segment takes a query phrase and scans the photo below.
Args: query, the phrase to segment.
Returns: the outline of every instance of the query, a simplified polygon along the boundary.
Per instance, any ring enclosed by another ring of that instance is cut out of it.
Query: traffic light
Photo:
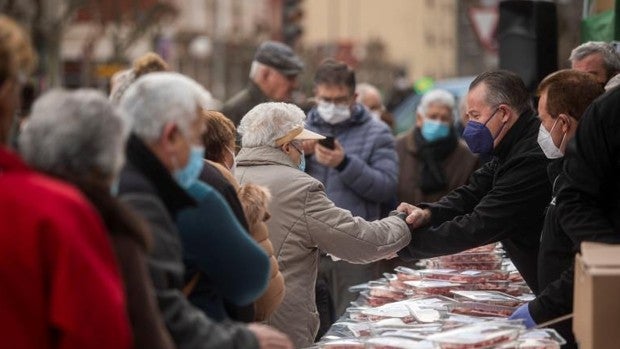
[[[290,46],[293,46],[298,38],[303,34],[303,29],[301,25],[301,21],[304,14],[301,5],[302,0],[283,0],[282,21],[282,41]]]

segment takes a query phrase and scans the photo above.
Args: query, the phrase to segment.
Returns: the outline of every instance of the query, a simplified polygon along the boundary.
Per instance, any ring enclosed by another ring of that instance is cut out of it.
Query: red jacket
[[[131,331],[126,312],[124,290],[110,244],[100,218],[85,199],[73,188],[32,171],[15,155],[0,146],[0,328],[2,347],[16,349],[42,349],[53,348],[66,349],[131,348]]]

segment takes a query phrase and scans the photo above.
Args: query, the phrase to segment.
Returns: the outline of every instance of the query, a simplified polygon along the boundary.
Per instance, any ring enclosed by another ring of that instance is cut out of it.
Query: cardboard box
[[[574,311],[573,330],[580,349],[593,349],[620,348],[620,245],[610,245],[587,242],[581,244],[581,254],[576,255],[575,264],[574,303]]]

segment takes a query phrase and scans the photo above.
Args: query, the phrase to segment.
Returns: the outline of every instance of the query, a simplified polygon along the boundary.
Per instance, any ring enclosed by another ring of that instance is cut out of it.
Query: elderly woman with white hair
[[[406,245],[410,239],[409,230],[402,217],[394,216],[371,222],[352,215],[350,211],[336,207],[332,201],[327,198],[323,184],[304,172],[305,162],[302,144],[303,140],[319,139],[323,137],[304,128],[305,113],[293,104],[271,102],[257,105],[244,116],[240,123],[239,132],[242,136],[242,148],[237,157],[236,176],[240,183],[254,183],[268,187],[273,197],[269,209],[272,216],[267,224],[280,269],[285,279],[286,294],[280,307],[268,318],[267,322],[290,336],[297,348],[306,347],[313,343],[319,324],[315,301],[315,285],[318,265],[319,249],[339,258],[355,263],[368,263],[388,257]]]
[[[146,251],[149,241],[144,223],[132,214],[130,210],[110,194],[123,163],[123,152],[128,133],[127,125],[102,93],[92,90],[80,90],[73,92],[54,90],[41,97],[35,104],[32,113],[20,139],[20,148],[25,159],[34,167],[50,175],[74,184],[90,200],[101,216],[109,233],[124,282],[127,299],[127,312],[133,328],[135,348],[147,348],[172,349],[174,345],[164,325],[151,290],[153,285],[148,273],[146,261]]]
[[[437,89],[424,94],[417,109],[416,126],[396,139],[396,149],[399,159],[399,176],[397,193],[399,201],[415,204],[422,202],[434,202],[452,190],[466,183],[469,177],[479,166],[478,159],[459,138],[455,130],[454,118],[455,98],[448,91]]]

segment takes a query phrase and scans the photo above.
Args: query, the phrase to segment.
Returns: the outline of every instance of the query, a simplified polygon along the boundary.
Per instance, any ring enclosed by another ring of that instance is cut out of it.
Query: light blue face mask
[[[113,180],[110,186],[110,194],[114,197],[118,196],[120,179],[120,176],[116,176]]]
[[[421,131],[423,137],[426,141],[431,142],[446,138],[449,134],[450,130],[450,126],[447,124],[437,120],[425,119],[422,126]]]
[[[302,172],[305,172],[306,164],[305,156],[303,152],[303,150],[301,154],[301,159],[299,164],[298,167]]]
[[[192,146],[190,152],[189,159],[187,164],[184,168],[174,171],[174,177],[177,182],[182,188],[187,189],[191,187],[193,183],[197,180],[203,168],[204,164],[204,158],[205,150],[204,146]]]

